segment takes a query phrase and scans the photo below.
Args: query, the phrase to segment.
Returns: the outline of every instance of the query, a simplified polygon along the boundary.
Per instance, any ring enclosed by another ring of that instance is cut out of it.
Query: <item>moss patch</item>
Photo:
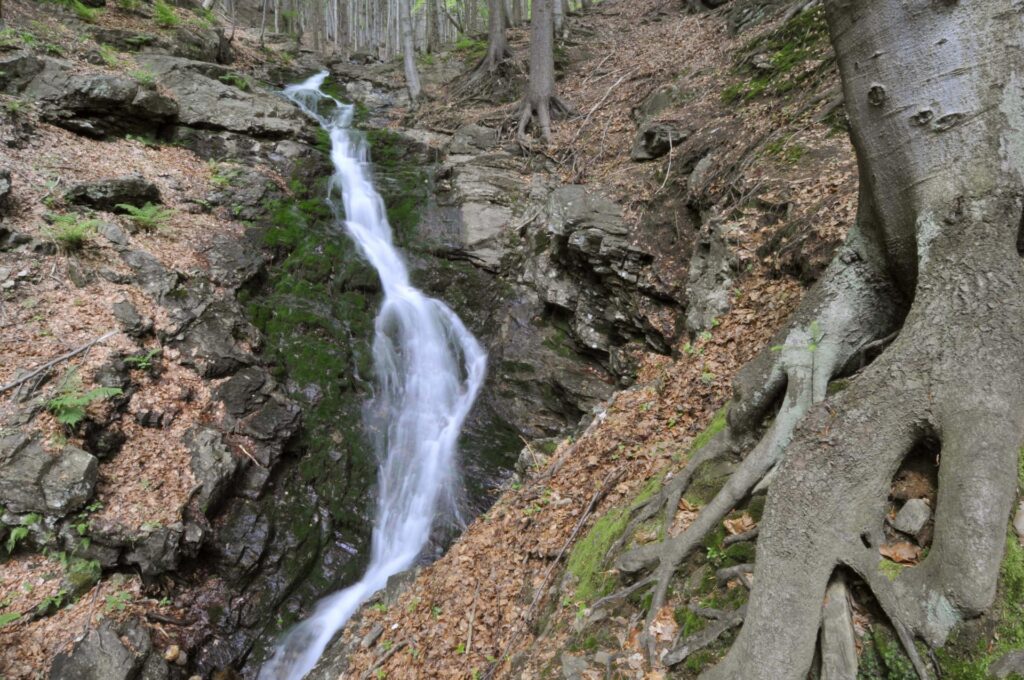
[[[823,7],[802,12],[789,20],[778,29],[754,40],[743,49],[735,73],[746,78],[726,88],[721,96],[726,103],[746,102],[763,96],[781,96],[799,88],[816,76],[821,74],[821,64],[830,55],[829,36]]]
[[[622,535],[628,523],[631,512],[649,499],[660,490],[664,476],[658,475],[650,480],[631,503],[625,507],[613,508],[598,519],[588,533],[576,543],[570,555],[566,569],[578,580],[575,592],[575,601],[582,603],[588,603],[610,592],[616,577],[607,573],[605,568],[607,554],[611,547]]]

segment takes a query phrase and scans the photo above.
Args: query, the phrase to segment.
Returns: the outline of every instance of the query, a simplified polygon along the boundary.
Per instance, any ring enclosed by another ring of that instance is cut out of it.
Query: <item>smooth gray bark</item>
[[[848,567],[867,583],[890,619],[922,678],[929,672],[912,645],[915,638],[940,646],[958,621],[987,609],[993,601],[1016,484],[1016,461],[1024,436],[1024,266],[1018,246],[1024,205],[1024,16],[1012,0],[967,3],[954,0],[833,0],[826,4],[860,170],[861,192],[855,239],[861,240],[856,254],[912,302],[895,341],[846,390],[810,410],[797,429],[770,490],[759,537],[753,590],[744,627],[723,662],[700,676],[705,680],[757,677],[804,680],[812,664],[826,589],[838,567]],[[942,442],[934,541],[926,558],[891,581],[880,569],[879,544],[891,482],[905,455],[927,435]],[[778,389],[749,371],[740,380],[752,408],[740,408],[730,422],[742,425],[764,413],[768,400],[758,397]],[[766,379],[776,369],[763,356],[757,368]]]

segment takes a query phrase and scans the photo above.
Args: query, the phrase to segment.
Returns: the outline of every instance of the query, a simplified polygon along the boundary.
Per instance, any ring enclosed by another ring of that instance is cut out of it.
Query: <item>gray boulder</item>
[[[133,549],[124,555],[124,560],[129,563],[138,565],[142,575],[151,576],[175,570],[178,566],[181,556],[180,548],[183,529],[181,523],[165,527],[160,527],[135,540]]]
[[[5,169],[0,169],[0,215],[7,209],[9,205],[12,188],[11,174],[9,170]]]
[[[35,512],[51,515],[63,515],[81,508],[92,495],[97,479],[97,460],[93,455],[68,444],[58,453],[52,453],[43,449],[38,438],[19,433],[0,438],[0,504],[15,513]]]
[[[33,78],[25,91],[39,100],[42,118],[46,121],[80,134],[98,138],[127,133],[156,134],[162,126],[175,120],[179,108],[174,100],[125,76],[110,74],[76,74],[71,66],[61,61],[47,58],[43,71]]]
[[[633,161],[645,161],[657,159],[665,155],[688,139],[691,133],[689,130],[680,129],[664,123],[655,123],[646,126],[640,130],[634,142],[630,156]]]
[[[22,91],[44,68],[44,61],[27,51],[16,51],[8,53],[0,54],[0,91],[9,94],[16,94]]]
[[[133,680],[137,675],[144,661],[124,645],[110,622],[106,621],[97,629],[93,629],[68,652],[56,656],[50,669],[49,680]]]
[[[891,523],[896,530],[914,537],[924,528],[931,516],[931,510],[926,500],[922,498],[908,499]]]
[[[225,445],[221,433],[209,428],[194,428],[185,434],[185,440],[191,452],[191,468],[193,475],[200,486],[196,499],[200,508],[207,512],[213,509],[226,494],[238,470],[239,463]]]
[[[148,55],[139,59],[145,67],[157,74],[159,83],[177,100],[179,123],[190,127],[209,130],[225,130],[250,136],[275,139],[284,138],[307,138],[311,136],[312,127],[296,108],[280,97],[266,92],[246,92],[220,79],[231,77],[232,71],[213,64],[162,55]]]
[[[146,203],[159,203],[161,199],[158,187],[137,173],[117,178],[110,178],[76,184],[66,192],[65,199],[71,203],[107,211],[121,211],[115,207],[122,203],[141,207]]]

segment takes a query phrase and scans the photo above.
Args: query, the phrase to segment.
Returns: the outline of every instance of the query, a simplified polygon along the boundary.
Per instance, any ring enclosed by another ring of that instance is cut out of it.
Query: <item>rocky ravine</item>
[[[0,92],[29,109],[5,108],[0,132],[11,153],[1,184],[0,279],[4,294],[3,382],[7,385],[0,426],[0,535],[11,548],[0,613],[22,615],[0,632],[25,652],[0,669],[9,677],[32,676],[55,655],[52,678],[184,677],[244,666],[249,676],[273,639],[315,601],[361,569],[374,464],[360,433],[360,407],[371,379],[367,351],[377,284],[342,235],[333,230],[319,199],[327,166],[314,128],[272,91],[240,84],[221,36],[214,31],[189,41],[120,29],[97,38],[129,52],[153,82],[90,63],[88,51],[60,59],[15,44],[0,50]],[[527,439],[559,436],[632,378],[636,351],[668,351],[682,326],[679,281],[689,253],[665,256],[664,233],[637,239],[611,200],[527,169],[517,149],[502,147],[494,130],[469,125],[449,137],[418,130],[380,132],[370,127],[377,169],[392,219],[425,288],[451,302],[491,350],[491,378],[464,441],[471,506],[483,508]],[[375,118],[402,96],[382,77],[338,63],[334,80],[340,94],[365,100]],[[71,427],[55,422],[54,395],[105,388]],[[58,238],[61,214],[88,225],[85,247],[73,248]],[[120,205],[168,209],[164,229],[130,219]],[[35,368],[110,331],[114,335],[40,373]],[[73,646],[56,631],[86,631]],[[311,64],[278,74],[293,79],[316,67]],[[35,593],[19,590],[21,579],[40,583]]]

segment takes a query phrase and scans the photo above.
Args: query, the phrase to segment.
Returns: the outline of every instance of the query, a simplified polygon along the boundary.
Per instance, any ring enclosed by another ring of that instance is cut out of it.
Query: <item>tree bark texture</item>
[[[827,588],[839,570],[848,569],[868,584],[899,635],[920,676],[931,673],[914,648],[913,639],[940,646],[958,622],[988,609],[994,599],[1008,520],[1016,489],[1016,463],[1024,435],[1024,265],[1020,246],[1024,198],[1024,10],[1013,0],[832,0],[825,5],[840,68],[861,183],[857,224],[830,272],[859,267],[893,293],[896,309],[911,300],[895,341],[843,391],[808,410],[795,429],[770,488],[759,539],[753,589],[743,629],[723,662],[701,675],[704,680],[744,678],[803,680],[811,668]],[[880,569],[879,547],[892,479],[906,455],[925,438],[939,441],[941,448],[934,540],[926,559],[890,580]],[[763,355],[741,374],[729,427],[741,430],[767,413],[766,406],[793,374],[777,365],[785,359]],[[821,323],[822,339],[874,323],[853,303],[844,323],[834,314]],[[831,304],[839,312],[846,296],[839,291]],[[827,276],[810,299],[833,284]],[[829,374],[843,369],[831,360]]]

